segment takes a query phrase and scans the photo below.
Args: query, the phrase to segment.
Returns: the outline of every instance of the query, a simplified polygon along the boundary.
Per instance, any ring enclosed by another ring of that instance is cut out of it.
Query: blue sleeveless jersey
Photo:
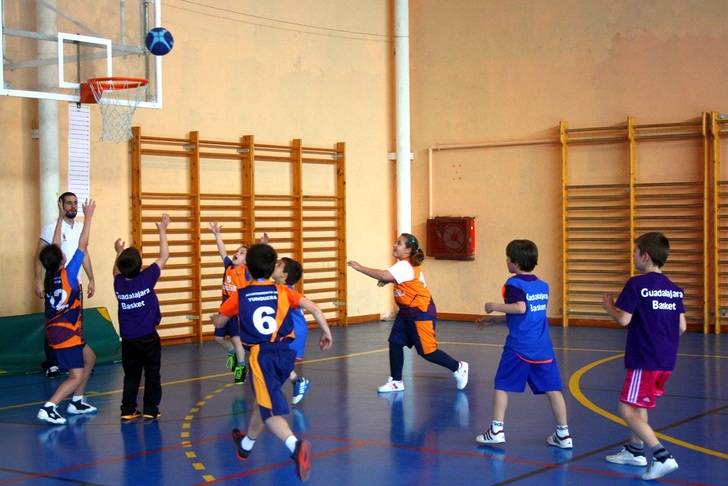
[[[526,309],[525,314],[507,314],[506,316],[509,333],[504,346],[515,352],[520,358],[530,362],[550,362],[554,358],[553,347],[548,330],[547,307],[549,295],[549,288],[547,283],[531,275],[515,275],[507,280],[504,287],[504,298],[506,294],[506,287],[512,287],[523,292],[525,297]],[[506,299],[508,303],[514,303]]]

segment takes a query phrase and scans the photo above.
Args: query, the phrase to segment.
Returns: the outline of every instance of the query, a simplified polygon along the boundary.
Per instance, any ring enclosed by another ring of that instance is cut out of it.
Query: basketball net
[[[146,98],[147,86],[147,80],[138,78],[124,78],[115,77],[111,78],[96,78],[88,80],[88,85],[99,108],[102,116],[102,130],[101,141],[125,142],[131,138],[131,123],[133,115],[140,102]]]

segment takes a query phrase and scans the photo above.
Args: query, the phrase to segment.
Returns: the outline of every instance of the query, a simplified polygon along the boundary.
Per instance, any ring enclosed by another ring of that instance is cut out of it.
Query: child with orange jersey
[[[415,236],[408,233],[402,233],[393,246],[393,255],[398,261],[388,269],[382,270],[365,267],[357,262],[349,260],[348,265],[354,269],[377,280],[380,286],[390,283],[394,283],[394,296],[399,310],[389,337],[390,376],[387,382],[377,389],[382,393],[403,391],[402,371],[404,359],[403,346],[415,347],[419,355],[428,361],[447,368],[453,373],[458,391],[464,389],[468,381],[468,363],[463,361],[458,362],[446,353],[438,348],[435,331],[436,325],[436,308],[420,266],[425,256]]]
[[[219,256],[223,259],[224,269],[222,288],[222,299],[223,303],[240,288],[245,287],[250,279],[245,263],[247,246],[241,245],[232,256],[228,256],[221,234],[222,226],[215,222],[211,222],[209,227],[214,236]],[[221,345],[228,353],[226,365],[233,372],[235,384],[244,384],[248,371],[245,364],[245,353],[240,337],[239,319],[235,316],[228,321],[225,327],[215,329],[215,341]],[[229,342],[224,338],[229,335]]]
[[[246,460],[265,427],[269,428],[287,447],[295,464],[297,477],[304,481],[308,479],[310,472],[310,443],[295,436],[283,416],[289,413],[288,405],[281,389],[283,383],[287,381],[294,366],[296,352],[290,348],[290,342],[296,338],[292,314],[302,308],[311,313],[322,331],[319,343],[321,350],[328,350],[332,344],[331,333],[323,313],[317,305],[283,284],[276,284],[271,278],[278,260],[275,250],[267,244],[256,244],[251,246],[246,255],[246,264],[253,279],[248,286],[240,289],[220,306],[220,313],[212,319],[216,328],[224,327],[231,318],[237,316],[240,322],[241,338],[250,348],[249,363],[253,377],[251,381],[258,410],[252,414],[246,434],[235,428],[231,434],[236,445],[238,459]]]
[[[67,408],[67,412],[73,414],[94,413],[97,409],[85,401],[84,392],[96,359],[94,351],[84,342],[82,324],[82,308],[78,274],[83,262],[89,239],[90,227],[95,207],[94,200],[88,200],[83,206],[85,218],[77,249],[68,265],[65,267],[65,257],[60,247],[61,239],[61,227],[65,213],[62,203],[59,201],[59,215],[54,234],[52,243],[41,250],[38,258],[45,269],[44,292],[46,322],[45,326],[47,342],[54,351],[59,367],[69,371],[69,376],[37,413],[37,419],[52,424],[66,424],[66,419],[57,411],[57,405],[71,393],[72,399]]]

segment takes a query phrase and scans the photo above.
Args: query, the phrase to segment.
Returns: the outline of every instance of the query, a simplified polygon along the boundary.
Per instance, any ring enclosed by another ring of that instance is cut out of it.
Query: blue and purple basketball
[[[174,42],[173,36],[168,30],[163,27],[155,27],[148,32],[146,36],[145,43],[148,50],[154,55],[161,56],[168,54],[172,50]]]

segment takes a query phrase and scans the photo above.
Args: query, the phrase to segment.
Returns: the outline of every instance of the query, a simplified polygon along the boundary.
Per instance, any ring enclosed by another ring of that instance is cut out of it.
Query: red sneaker
[[[305,440],[298,440],[292,456],[296,467],[296,473],[299,479],[304,482],[308,480],[310,476],[311,463],[310,450],[310,442]]]

